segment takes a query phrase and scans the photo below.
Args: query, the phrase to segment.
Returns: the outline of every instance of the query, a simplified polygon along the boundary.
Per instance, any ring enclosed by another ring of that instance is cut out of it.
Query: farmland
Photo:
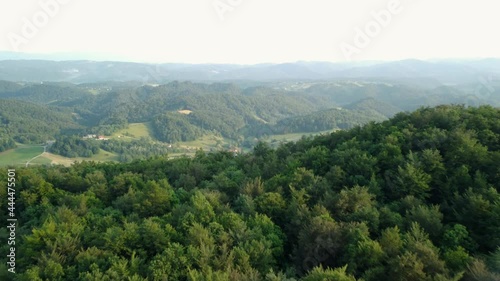
[[[29,145],[18,145],[18,147],[14,149],[8,150],[4,152],[0,153],[0,166],[5,166],[10,165],[19,166],[24,165],[31,159],[45,152],[43,146]],[[41,162],[36,162],[39,163]]]

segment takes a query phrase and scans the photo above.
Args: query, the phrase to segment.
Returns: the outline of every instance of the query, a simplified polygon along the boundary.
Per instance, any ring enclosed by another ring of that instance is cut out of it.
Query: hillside
[[[62,83],[30,84],[13,91],[1,93],[1,98],[27,101],[45,106],[44,110],[57,114],[62,111],[72,113],[78,123],[86,128],[80,134],[90,133],[110,135],[131,123],[152,122],[153,136],[163,141],[174,142],[192,140],[204,134],[214,132],[230,139],[237,139],[247,127],[258,126],[259,124],[274,123],[284,118],[311,113],[320,107],[298,96],[288,96],[284,91],[267,88],[254,88],[242,89],[233,84],[205,84],[186,82],[173,82],[158,87],[144,86],[111,86],[105,91],[103,85],[75,85]],[[48,130],[44,136],[51,135],[53,139],[58,133],[54,130]],[[185,136],[177,137],[173,131],[184,131]],[[189,115],[179,114],[183,111],[190,111]],[[27,126],[26,131],[31,132],[31,127]],[[95,90],[100,94],[91,94]],[[185,124],[181,126],[181,120]]]
[[[14,92],[22,88],[23,86],[17,83],[9,81],[4,81],[0,80],[0,93],[5,93]]]
[[[16,203],[16,215],[20,222],[16,237],[17,253],[16,280],[306,280],[387,281],[408,280],[499,280],[500,230],[500,169],[500,109],[491,107],[440,106],[433,108],[422,108],[412,113],[399,113],[386,121],[284,144],[273,150],[262,142],[247,154],[197,152],[194,157],[168,160],[164,155],[126,164],[85,162],[68,167],[16,168],[16,189],[20,190]],[[0,279],[6,280],[6,255],[0,258]],[[7,206],[7,189],[0,189],[1,204]],[[1,208],[0,219],[7,220],[7,208]],[[0,175],[0,182],[6,183],[5,169]],[[9,246],[5,243],[0,248],[6,253]]]
[[[346,110],[347,109],[362,111],[373,111],[386,117],[393,117],[396,113],[404,111],[388,103],[379,101],[373,98],[365,98],[345,106]]]
[[[21,101],[0,99],[0,136],[12,138],[18,142],[23,143],[44,143],[48,140],[53,139],[55,135],[68,131],[82,129],[75,121],[71,113],[66,111],[59,110],[54,108]]]
[[[302,132],[305,133],[322,131],[336,129],[348,129],[371,122],[380,122],[387,119],[384,115],[368,107],[361,110],[337,109],[332,109],[319,111],[306,115],[287,118],[278,121],[276,125],[272,127],[272,131],[277,134],[282,134]]]
[[[60,83],[46,83],[42,84],[29,84],[25,86],[17,88],[12,88],[10,91],[0,92],[0,98],[7,99],[9,98],[27,101],[40,104],[48,104],[66,106],[75,105],[69,102],[91,95],[87,91],[79,89],[79,88],[72,84]]]
[[[78,152],[76,156],[65,148],[56,151],[66,151],[63,156],[87,157],[102,149],[106,150],[103,142],[92,144],[74,139],[88,135],[107,136],[121,142],[127,141],[117,133],[126,130],[130,124],[149,123],[148,133],[142,136],[148,141],[143,147],[134,149],[133,158],[140,158],[150,154],[149,148],[159,145],[156,150],[165,151],[165,146],[185,142],[192,142],[211,135],[219,140],[211,149],[251,149],[255,143],[270,135],[306,133],[316,133],[338,129],[347,129],[374,121],[383,121],[400,111],[413,110],[421,106],[434,106],[442,104],[455,104],[478,105],[485,103],[495,104],[496,92],[469,94],[477,88],[459,88],[448,86],[429,88],[362,80],[341,80],[337,81],[278,81],[253,85],[233,83],[214,83],[174,82],[158,85],[147,85],[135,82],[99,82],[79,84],[64,82],[49,82],[37,83],[0,81],[0,101],[5,109],[2,114],[4,138],[0,142],[0,151],[14,147],[14,141],[26,144],[39,144],[51,139],[58,139],[57,147],[71,147]],[[121,153],[129,144],[124,143],[112,146],[117,149],[112,153]],[[179,145],[174,153],[193,153],[192,148],[181,149]],[[120,159],[131,159],[130,155],[119,155]],[[6,121],[17,124],[7,129]],[[16,112],[15,107],[26,110]],[[12,104],[15,99],[19,104]]]

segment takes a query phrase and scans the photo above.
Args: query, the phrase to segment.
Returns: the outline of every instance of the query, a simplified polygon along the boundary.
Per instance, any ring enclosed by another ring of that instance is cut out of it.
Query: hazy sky
[[[498,29],[500,25],[500,1],[490,0],[461,1],[453,0],[239,0],[143,0],[139,1],[117,0],[0,0],[0,50],[34,53],[94,53],[115,58],[120,57],[126,60],[150,62],[225,63],[238,63],[285,62],[302,60],[313,61],[379,60],[451,58],[465,58],[500,57],[500,38]]]

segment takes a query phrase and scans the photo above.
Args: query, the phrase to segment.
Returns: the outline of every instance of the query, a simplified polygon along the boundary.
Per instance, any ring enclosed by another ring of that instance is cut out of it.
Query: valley
[[[166,154],[176,157],[183,155],[193,156],[196,150],[247,152],[262,140],[276,146],[282,142],[298,140],[302,136],[349,129],[372,122],[382,122],[402,111],[411,111],[421,107],[443,104],[465,104],[475,106],[486,103],[499,104],[500,98],[495,94],[470,96],[478,89],[467,84],[451,86],[424,84],[417,86],[406,79],[388,83],[384,78],[338,79],[334,81],[313,80],[305,81],[204,82],[174,81],[163,84],[151,85],[138,82],[100,82],[76,84],[65,82],[24,82],[0,81],[0,135],[4,144],[0,146],[11,156],[4,157],[3,165],[21,165],[23,152],[19,152],[13,144],[34,145],[48,141],[56,141],[47,152],[66,159],[59,162],[67,164],[76,161],[114,161],[127,162],[160,154]],[[60,163],[41,156],[29,164],[55,164]],[[489,86],[493,89],[500,87],[500,82],[492,81]],[[416,84],[420,78],[413,78]]]

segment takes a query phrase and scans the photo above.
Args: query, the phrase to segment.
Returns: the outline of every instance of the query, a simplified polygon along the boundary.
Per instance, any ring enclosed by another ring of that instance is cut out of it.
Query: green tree
[[[355,277],[349,276],[346,272],[346,267],[341,268],[331,269],[329,268],[325,269],[322,267],[315,267],[301,280],[308,281],[321,281],[325,280],[338,281],[356,281]]]

